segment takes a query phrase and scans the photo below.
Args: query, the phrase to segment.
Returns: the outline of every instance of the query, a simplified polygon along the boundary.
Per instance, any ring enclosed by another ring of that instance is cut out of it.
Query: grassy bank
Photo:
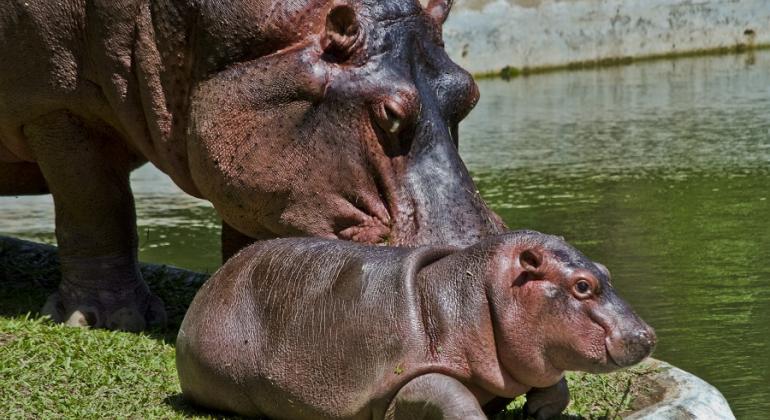
[[[58,282],[57,261],[51,250],[0,238],[0,412],[6,418],[210,418],[221,415],[197,411],[182,400],[175,370],[173,340],[186,308],[204,277],[156,266],[146,266],[143,271],[148,282],[167,304],[170,321],[168,329],[141,334],[67,328],[26,313],[36,311]],[[570,374],[568,378],[573,397],[566,418],[614,418],[629,410],[637,396],[646,394],[644,377],[652,371],[650,367],[641,367],[609,375]],[[519,407],[524,403],[521,398],[515,402],[507,413],[497,418],[506,420],[524,418]]]

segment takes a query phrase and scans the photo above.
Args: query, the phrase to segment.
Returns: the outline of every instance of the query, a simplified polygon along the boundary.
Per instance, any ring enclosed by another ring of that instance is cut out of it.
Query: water
[[[527,227],[563,235],[591,257],[608,265],[620,292],[657,331],[660,341],[655,355],[708,380],[723,392],[739,418],[770,418],[770,54],[658,62],[597,71],[552,74],[510,81],[487,81],[480,83],[483,99],[464,127],[461,151],[485,198],[512,228]]]
[[[484,197],[512,228],[527,227],[564,236],[589,256],[606,264],[612,270],[615,285],[645,319],[658,330],[659,344],[655,355],[702,377],[722,390],[739,418],[768,418],[770,407],[770,52],[753,55],[714,57],[650,63],[593,71],[550,74],[504,81],[481,81],[482,100],[462,127],[461,151]],[[148,165],[135,172],[132,177],[137,203],[142,259],[211,272],[218,267],[218,220],[210,204],[185,196],[161,174]],[[0,198],[0,233],[53,243],[53,211],[50,197]]]

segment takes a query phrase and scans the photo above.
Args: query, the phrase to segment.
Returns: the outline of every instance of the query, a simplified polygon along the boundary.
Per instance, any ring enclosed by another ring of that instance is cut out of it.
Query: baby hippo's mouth
[[[607,364],[610,365],[614,365],[614,367],[619,368],[623,367],[620,362],[617,361],[613,355],[611,349],[612,347],[611,342],[609,336],[605,336],[605,347],[607,360]]]

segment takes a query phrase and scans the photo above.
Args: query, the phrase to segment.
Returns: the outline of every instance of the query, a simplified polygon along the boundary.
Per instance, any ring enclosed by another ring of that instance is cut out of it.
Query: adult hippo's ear
[[[527,249],[519,253],[518,258],[519,273],[514,281],[514,285],[521,285],[529,280],[538,279],[541,277],[541,269],[543,261],[543,257],[541,253],[534,249]]]
[[[430,0],[426,8],[426,10],[431,17],[440,25],[444,23],[448,17],[451,8],[454,0]]]
[[[322,38],[321,45],[324,51],[324,59],[333,62],[343,62],[349,59],[362,43],[364,36],[354,9],[347,5],[340,5],[331,9],[326,19],[325,33]]]

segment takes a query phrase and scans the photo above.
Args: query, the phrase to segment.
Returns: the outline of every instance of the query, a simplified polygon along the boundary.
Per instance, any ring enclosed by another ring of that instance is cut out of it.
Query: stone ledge
[[[452,59],[475,75],[498,74],[503,71],[526,74],[550,70],[624,63],[636,60],[706,53],[746,51],[770,45],[770,31],[767,23],[770,18],[770,9],[765,0],[701,0],[697,2],[686,0],[457,0],[444,29],[446,49]]]
[[[650,420],[720,419],[735,419],[727,401],[716,388],[699,378],[668,363],[654,359],[648,359],[645,363],[657,370],[646,379],[651,390],[650,396],[640,398],[634,403],[636,410],[623,418],[633,420]]]

